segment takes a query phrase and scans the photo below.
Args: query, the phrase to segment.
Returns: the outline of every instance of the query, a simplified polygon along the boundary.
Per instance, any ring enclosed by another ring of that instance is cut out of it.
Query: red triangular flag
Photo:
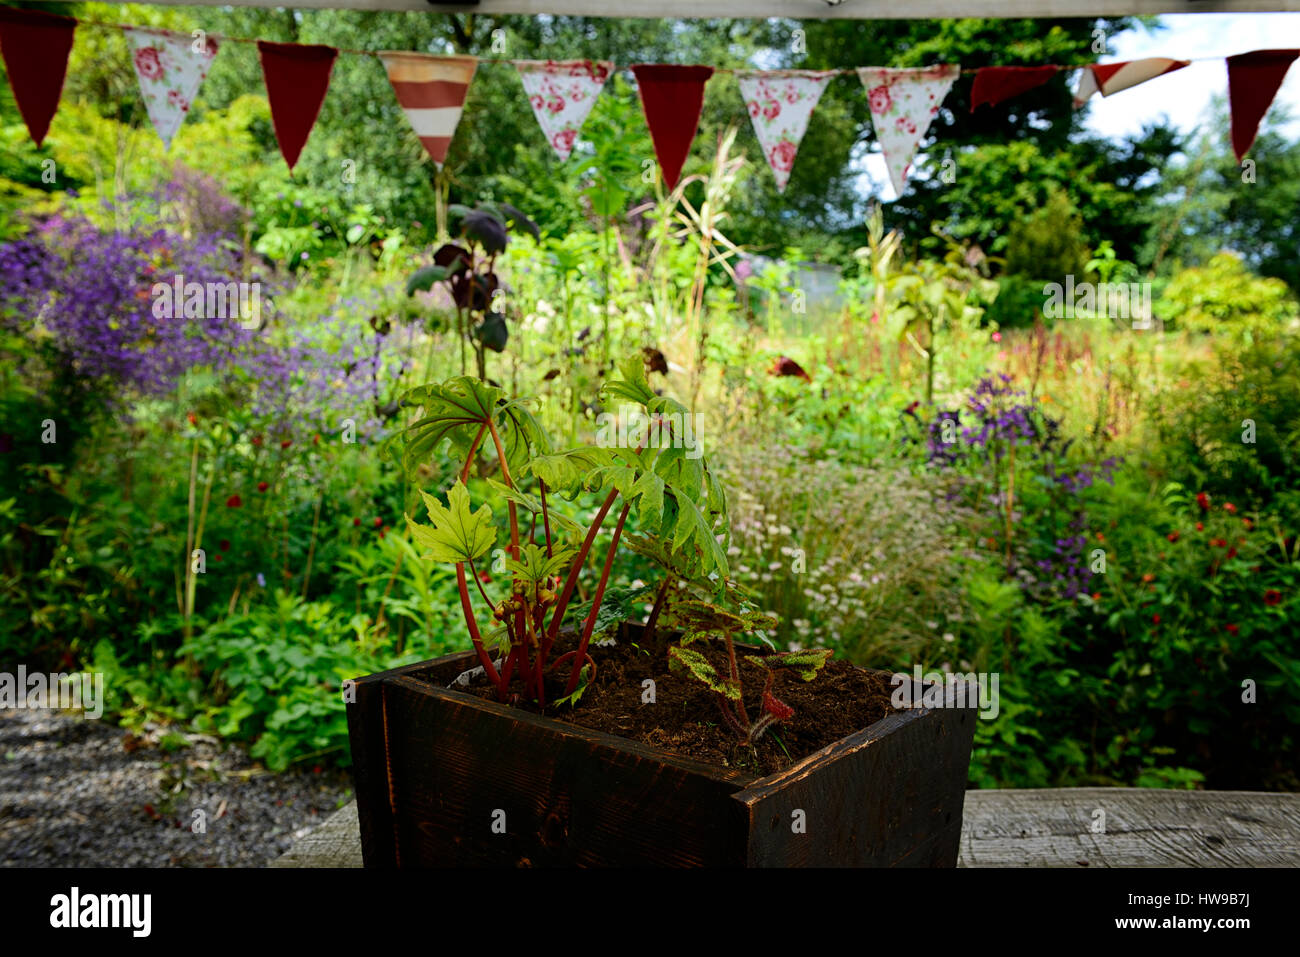
[[[1291,64],[1300,54],[1300,49],[1265,50],[1227,57],[1232,143],[1239,163],[1255,140],[1259,124],[1272,102]]]
[[[60,99],[77,20],[73,18],[5,7],[0,9],[0,46],[17,106],[32,138],[39,147],[43,142]]]
[[[977,70],[971,93],[971,113],[982,104],[994,105],[1008,98],[1018,95],[1043,84],[1060,70],[1057,66],[1012,67],[985,67]]]
[[[277,43],[259,40],[258,47],[276,136],[283,156],[291,172],[296,164],[317,118],[329,85],[331,70],[338,51],[330,46]]]
[[[636,78],[645,116],[665,182],[670,190],[676,187],[683,166],[698,128],[706,83],[713,73],[713,68],[708,66],[682,66],[655,64],[636,64],[631,67]]]

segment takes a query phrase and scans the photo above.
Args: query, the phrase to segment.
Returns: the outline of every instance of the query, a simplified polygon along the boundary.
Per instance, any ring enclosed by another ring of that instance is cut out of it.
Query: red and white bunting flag
[[[1007,67],[985,67],[977,70],[971,93],[971,113],[982,104],[993,105],[1037,87],[1045,83],[1059,72],[1059,66],[1037,66],[1031,67],[1011,66]]]
[[[775,178],[779,192],[784,192],[802,139],[806,131],[810,117],[831,78],[836,75],[834,71],[813,71],[786,70],[782,71],[737,71],[736,76],[758,140]]]
[[[882,150],[896,194],[902,195],[915,149],[924,136],[944,99],[960,72],[959,65],[951,64],[935,67],[900,69],[861,67],[857,72],[868,94],[874,130]]]
[[[568,159],[580,130],[614,67],[611,61],[572,60],[568,61],[541,61],[519,60],[514,62],[535,115],[548,142],[562,161]]]
[[[1094,93],[1099,92],[1105,97],[1190,65],[1190,61],[1161,57],[1155,57],[1137,60],[1103,64],[1092,64],[1083,68],[1074,98],[1075,108],[1082,107]]]
[[[197,40],[191,36],[126,26],[123,30],[132,52],[132,60],[149,117],[164,146],[168,149],[210,67],[217,52],[217,43],[211,39]]]
[[[477,66],[477,58],[466,56],[448,57],[398,51],[379,53],[399,103],[422,144],[439,169],[443,166],[450,145],[462,115],[465,100]]]
[[[1256,51],[1227,58],[1232,139],[1234,151],[1239,163],[1253,144],[1261,121],[1272,102],[1292,63],[1300,54],[1298,49]]]
[[[42,144],[60,99],[77,20],[72,18],[32,11],[0,7],[0,50],[19,112],[38,147]]]
[[[632,66],[647,123],[665,184],[671,190],[676,187],[683,166],[698,128],[706,83],[713,73],[712,66],[681,66],[658,64],[637,64]]]
[[[258,45],[276,138],[291,173],[296,164],[318,116],[329,85],[332,67],[338,51],[330,46],[275,43],[259,40]]]

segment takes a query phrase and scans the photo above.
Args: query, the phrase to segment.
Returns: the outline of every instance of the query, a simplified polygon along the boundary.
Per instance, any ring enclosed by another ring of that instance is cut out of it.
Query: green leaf
[[[416,271],[407,281],[406,292],[408,296],[412,295],[417,291],[428,291],[435,283],[445,281],[450,275],[448,268],[438,265],[427,265]]]
[[[421,495],[427,506],[432,526],[419,525],[407,515],[407,521],[416,542],[430,550],[433,561],[457,563],[474,561],[491,551],[497,541],[490,508],[486,504],[471,514],[468,489],[458,480],[448,494],[448,506],[444,506],[438,498],[421,491]]]
[[[519,561],[508,556],[505,561],[506,568],[514,578],[524,580],[536,585],[544,582],[552,576],[557,576],[566,569],[576,553],[576,549],[566,547],[553,549],[553,556],[547,557],[544,547],[529,543],[521,546]]]
[[[690,675],[706,685],[710,690],[733,701],[741,700],[741,689],[739,683],[729,678],[723,678],[701,653],[692,649],[675,646],[669,648],[669,657],[685,667]]]
[[[831,649],[813,649],[794,652],[785,652],[767,656],[758,660],[770,668],[795,668],[799,677],[805,682],[813,680],[832,655]]]

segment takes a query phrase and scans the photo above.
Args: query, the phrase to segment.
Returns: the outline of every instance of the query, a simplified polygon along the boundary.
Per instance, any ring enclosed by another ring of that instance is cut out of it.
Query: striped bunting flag
[[[428,154],[441,169],[462,114],[467,93],[476,69],[477,58],[468,56],[448,57],[395,51],[379,53],[401,107]]]
[[[1075,108],[1082,107],[1093,94],[1099,92],[1106,97],[1160,76],[1189,66],[1190,61],[1159,57],[1084,66],[1074,98]]]

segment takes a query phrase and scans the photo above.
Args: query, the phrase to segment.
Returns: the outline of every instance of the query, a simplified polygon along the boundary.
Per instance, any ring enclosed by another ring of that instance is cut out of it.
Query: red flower
[[[887,113],[892,108],[892,100],[889,89],[887,85],[881,85],[871,90],[868,95],[869,99],[871,112],[878,115]]]
[[[479,573],[479,580],[485,583],[490,583],[491,579],[489,573],[485,571]]]
[[[1154,581],[1156,576],[1152,573],[1145,573],[1142,577],[1142,581],[1148,583]]]
[[[564,99],[557,95],[552,95],[546,102],[547,109],[553,114],[561,112],[564,108]]]
[[[358,516],[353,521],[354,528],[361,525],[361,520]]]
[[[257,488],[259,492],[266,492],[270,485],[265,481],[258,482]]]
[[[1224,503],[1223,509],[1230,514],[1235,514],[1237,510],[1235,506],[1231,503]]]
[[[896,129],[909,134],[914,134],[918,131],[915,124],[908,116],[899,116],[895,122]]]
[[[292,444],[292,440],[282,440],[280,448],[283,450],[288,449]]]
[[[769,156],[769,160],[774,169],[786,172],[790,171],[795,160],[797,147],[794,143],[788,140],[783,140],[774,146]]]
[[[219,553],[218,553],[213,556],[214,557],[214,561],[221,561],[223,560],[223,556]]]
[[[1101,597],[1101,593],[1093,593],[1091,597],[1093,601],[1100,601],[1102,596]]]
[[[552,143],[553,147],[562,152],[567,152],[572,151],[577,132],[574,128],[557,132],[552,139]]]
[[[251,441],[253,445],[259,447],[263,444],[263,440],[261,436],[254,436]]]
[[[234,508],[242,507],[242,500],[238,494],[233,494],[226,502],[227,507]]]
[[[541,110],[545,105],[545,98],[540,95],[534,95],[530,97],[530,103],[535,110]]]
[[[1227,543],[1226,540],[1219,538],[1212,538],[1209,544],[1213,547],[1226,547]]]
[[[1239,633],[1239,626],[1236,624],[1229,624],[1225,626],[1227,631],[1231,634],[1235,636]]]
[[[1176,530],[1171,532],[1167,535],[1167,539],[1172,543],[1178,541],[1180,537],[1180,533]]]
[[[313,440],[313,445],[319,445],[320,439],[320,435],[315,433]]]
[[[1263,601],[1266,605],[1271,607],[1280,604],[1282,596],[1278,590],[1270,589],[1265,592]]]
[[[383,524],[382,518],[376,517],[373,524],[375,528],[380,528]]]
[[[1096,535],[1096,540],[1099,542],[1105,542],[1104,534],[1099,531]]]
[[[1236,547],[1231,547],[1225,554],[1225,559],[1231,559],[1237,556],[1238,553]]]
[[[197,426],[197,418],[195,413],[191,412],[187,414],[187,419],[191,426]]]
[[[779,101],[775,99],[768,99],[763,110],[763,118],[770,121],[776,118],[781,113],[781,107]]]
[[[1197,531],[1203,531],[1204,529],[1203,523],[1197,522],[1195,527]]]
[[[755,118],[759,115],[760,109],[758,102],[756,100],[748,101],[747,105],[751,119]]]
[[[1245,528],[1249,531],[1253,529],[1253,521],[1249,518],[1243,518],[1242,521]]]
[[[224,539],[219,542],[219,547],[221,551],[228,551],[231,546],[229,541]]]
[[[1152,620],[1153,624],[1158,625],[1161,623],[1161,616],[1158,614],[1152,614]]]
[[[1210,506],[1210,498],[1206,492],[1199,492],[1196,497],[1196,501],[1199,507],[1204,511],[1208,511]]]
[[[151,80],[161,77],[164,72],[159,58],[157,49],[153,47],[145,47],[136,51],[134,59],[137,70],[144,79]]]

